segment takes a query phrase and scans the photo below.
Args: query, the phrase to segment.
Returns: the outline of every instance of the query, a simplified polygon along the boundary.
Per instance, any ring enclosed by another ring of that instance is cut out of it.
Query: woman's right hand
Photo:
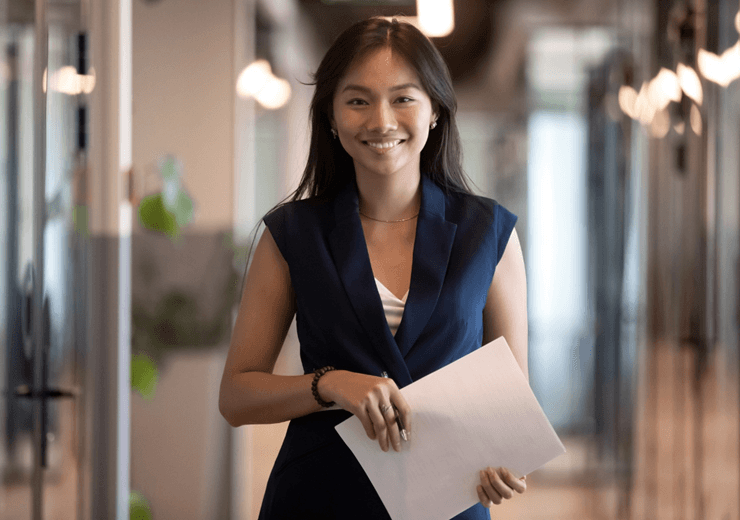
[[[411,410],[400,391],[392,379],[339,370],[326,372],[319,380],[317,387],[320,397],[326,401],[334,401],[339,407],[352,413],[359,418],[369,438],[378,441],[382,450],[387,453],[391,444],[396,452],[401,450],[401,435],[397,425],[395,408],[398,412],[407,434],[411,432]],[[380,410],[385,409],[385,414]]]

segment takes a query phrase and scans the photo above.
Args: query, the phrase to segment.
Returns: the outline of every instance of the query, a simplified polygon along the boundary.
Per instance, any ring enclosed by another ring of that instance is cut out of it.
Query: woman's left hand
[[[480,478],[481,484],[477,486],[477,491],[480,502],[484,507],[490,508],[493,504],[500,505],[504,499],[509,499],[513,497],[515,491],[521,494],[526,491],[526,475],[520,479],[515,478],[505,467],[495,468],[488,467],[480,472]]]

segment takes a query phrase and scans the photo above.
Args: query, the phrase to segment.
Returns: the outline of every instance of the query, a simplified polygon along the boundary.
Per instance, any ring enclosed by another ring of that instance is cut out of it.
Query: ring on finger
[[[386,412],[390,409],[391,409],[391,406],[387,404],[383,404],[380,408],[381,414],[385,415]]]

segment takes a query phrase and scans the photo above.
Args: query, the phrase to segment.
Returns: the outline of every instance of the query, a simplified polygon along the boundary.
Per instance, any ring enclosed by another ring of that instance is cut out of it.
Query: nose
[[[370,131],[384,134],[396,130],[397,126],[397,121],[393,109],[387,101],[383,101],[375,104],[371,109],[367,123],[367,129]]]

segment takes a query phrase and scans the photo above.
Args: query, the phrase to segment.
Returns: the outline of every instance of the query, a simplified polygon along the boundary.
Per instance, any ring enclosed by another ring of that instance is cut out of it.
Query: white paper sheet
[[[412,410],[412,431],[408,442],[402,442],[401,452],[383,452],[377,441],[370,440],[357,417],[352,417],[336,426],[336,430],[358,459],[394,520],[447,520],[478,502],[476,487],[480,481],[478,472],[488,466],[494,467],[505,466],[517,477],[528,474],[566,451],[542,410],[504,338],[500,337],[461,359],[405,387],[401,391]]]

